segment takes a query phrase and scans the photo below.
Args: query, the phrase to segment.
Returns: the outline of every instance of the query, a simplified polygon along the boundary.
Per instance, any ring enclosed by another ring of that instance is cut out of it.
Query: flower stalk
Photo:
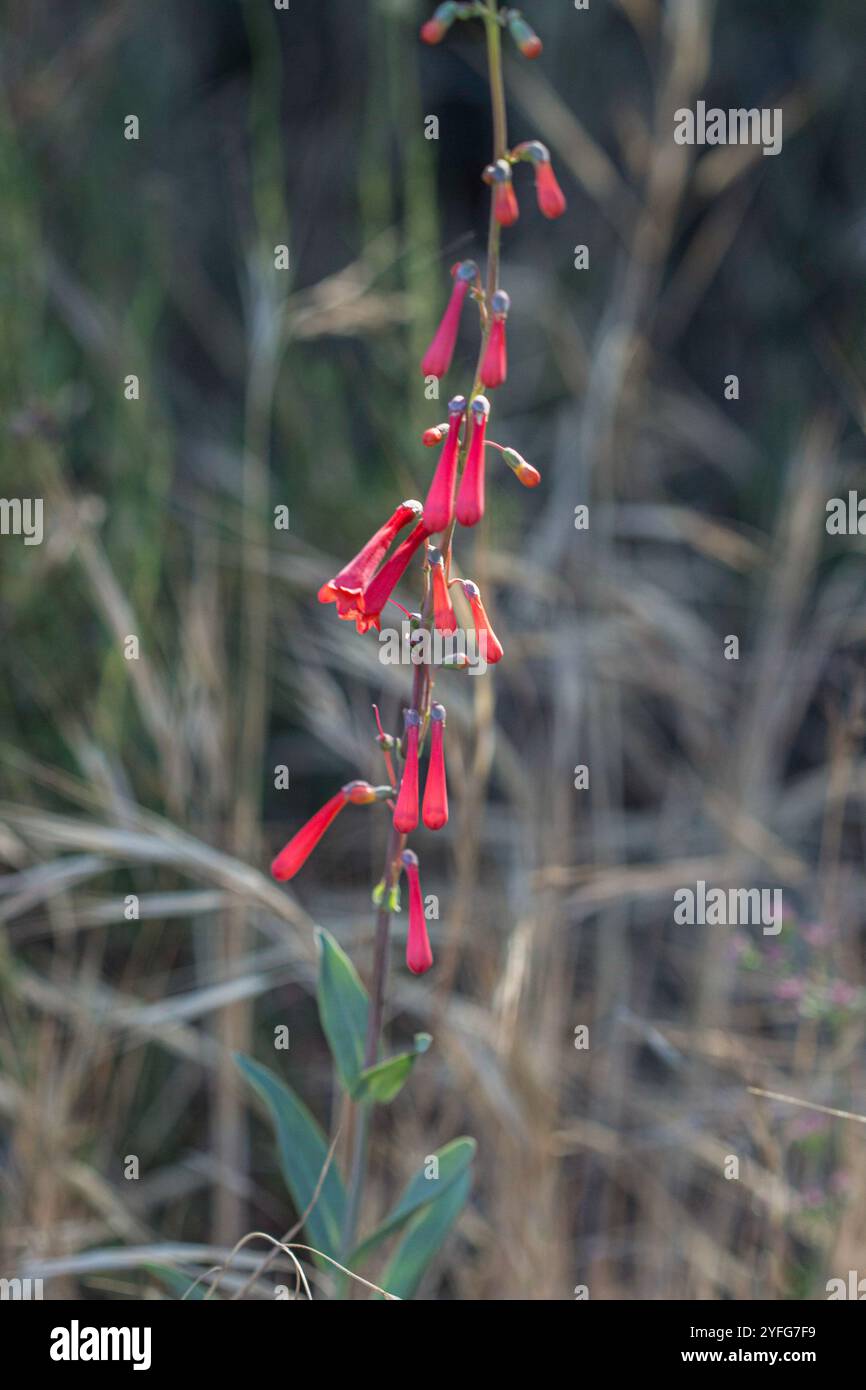
[[[496,390],[506,382],[506,323],[511,301],[500,285],[502,232],[520,216],[514,177],[527,162],[533,166],[539,209],[545,217],[561,216],[566,207],[545,146],[534,140],[509,151],[501,40],[507,30],[525,57],[536,57],[542,44],[519,12],[491,0],[438,5],[420,32],[423,42],[438,45],[460,21],[481,19],[485,28],[493,133],[492,159],[480,173],[490,190],[486,275],[473,260],[460,261],[452,270],[453,283],[439,325],[420,365],[425,376],[441,379],[450,371],[467,302],[477,305],[480,339],[471,391],[450,397],[447,422],[430,425],[421,438],[425,448],[441,447],[423,505],[413,499],[400,504],[350,562],[319,590],[319,602],[335,605],[338,618],[354,622],[359,634],[380,630],[383,611],[391,604],[408,616],[414,634],[453,633],[459,625],[450,597],[451,585],[460,586],[486,665],[495,665],[505,656],[475,583],[450,576],[456,530],[477,526],[486,507],[485,449],[493,446],[526,488],[540,483],[540,475],[517,451],[486,438],[492,403],[481,389]],[[365,1069],[378,1063],[387,995],[392,915],[399,910],[400,875],[405,875],[408,892],[407,969],[421,977],[433,966],[417,853],[406,842],[421,827],[434,834],[446,826],[449,816],[445,751],[445,707],[434,698],[434,671],[428,660],[417,663],[400,739],[385,730],[375,705],[376,741],[384,757],[388,785],[378,787],[359,780],[345,784],[293,837],[273,861],[273,876],[285,881],[296,874],[345,806],[387,802],[391,815],[382,874],[372,894],[376,908],[374,948],[364,1052]],[[343,1239],[344,1259],[354,1248],[366,1172],[371,1105],[356,1104]],[[409,613],[393,596],[413,562],[424,578],[420,613]],[[419,805],[421,769],[429,741],[423,803]],[[460,670],[471,664],[464,655],[442,664]]]

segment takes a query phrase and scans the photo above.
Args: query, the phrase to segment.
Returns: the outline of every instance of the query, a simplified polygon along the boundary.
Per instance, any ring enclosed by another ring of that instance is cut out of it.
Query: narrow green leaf
[[[387,1291],[403,1299],[412,1297],[430,1263],[439,1250],[461,1212],[470,1192],[472,1181],[471,1170],[466,1170],[437,1199],[423,1208],[411,1221],[402,1240],[378,1282]]]
[[[350,959],[330,934],[317,928],[316,940],[320,955],[320,964],[317,993],[320,1020],[328,1041],[339,1077],[345,1089],[353,1096],[363,1069],[369,1004],[367,994]]]
[[[238,1067],[268,1107],[276,1129],[281,1169],[299,1217],[303,1215],[312,1201],[326,1163],[329,1146],[322,1131],[308,1109],[283,1081],[262,1065],[242,1054],[234,1054]],[[336,1165],[332,1160],[315,1203],[306,1218],[305,1225],[311,1244],[328,1256],[338,1257],[344,1222],[346,1199],[343,1183]]]
[[[432,1038],[429,1034],[422,1033],[415,1036],[413,1050],[393,1057],[361,1072],[354,1093],[355,1100],[359,1102],[369,1102],[388,1103],[394,1099],[407,1080],[417,1058],[429,1048]]]
[[[403,1226],[416,1212],[439,1198],[468,1170],[477,1149],[476,1141],[469,1137],[461,1136],[449,1142],[431,1156],[438,1159],[438,1178],[426,1177],[427,1163],[410,1181],[397,1203],[383,1223],[357,1247],[347,1263],[354,1270],[360,1269],[363,1262],[379,1245]]]

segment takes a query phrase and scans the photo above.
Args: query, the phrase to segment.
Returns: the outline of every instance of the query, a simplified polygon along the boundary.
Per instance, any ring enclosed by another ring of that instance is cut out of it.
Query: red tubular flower
[[[511,178],[507,180],[497,181],[494,190],[494,212],[496,220],[501,226],[511,226],[519,219],[519,207]]]
[[[464,261],[453,267],[454,283],[449,300],[439,325],[422,361],[422,373],[426,376],[443,377],[450,367],[457,338],[462,308],[471,283],[478,276],[478,268],[474,261]]]
[[[505,291],[499,290],[493,295],[491,305],[493,313],[493,320],[480,372],[482,384],[489,389],[495,389],[503,384],[507,376],[507,356],[505,323],[510,306],[510,298]]]
[[[363,633],[372,627],[379,631],[381,612],[418,548],[428,537],[429,533],[422,520],[401,543],[370,582],[359,599],[359,613],[355,615],[357,632]]]
[[[420,516],[423,509],[420,502],[411,499],[400,504],[389,519],[371,538],[354,558],[330,581],[321,587],[318,594],[319,601],[323,603],[336,602],[338,614],[343,619],[356,619],[363,610],[360,604],[362,595],[397,534],[412,520]]]
[[[427,553],[431,568],[434,614],[434,627],[443,632],[454,632],[458,625],[451,601],[449,589],[446,578],[444,559],[438,550],[433,548]]]
[[[470,410],[473,418],[472,434],[466,462],[458,493],[455,513],[458,523],[467,527],[477,524],[484,515],[485,497],[485,437],[490,408],[490,403],[484,395],[478,395],[472,399]]]
[[[482,655],[488,664],[496,664],[504,654],[504,650],[493,630],[483,604],[478,587],[473,581],[462,581],[463,591],[470,605],[474,622],[477,641]]]
[[[358,780],[345,785],[332,797],[298,830],[273,861],[271,868],[272,877],[280,881],[287,881],[297,873],[341,810],[348,803],[364,805],[380,800],[382,792],[390,795],[390,789],[379,789],[366,782]]]
[[[419,816],[419,745],[420,717],[416,709],[404,710],[404,767],[393,818],[394,827],[401,833],[409,833],[417,827]]]
[[[422,974],[431,968],[434,962],[427,932],[422,893],[420,884],[418,858],[412,850],[405,850],[400,857],[409,883],[409,923],[407,944],[406,961],[409,970],[415,974]]]
[[[511,154],[518,159],[530,161],[533,165],[538,206],[543,215],[550,219],[559,218],[566,210],[567,204],[552,167],[549,150],[541,141],[529,141],[516,146]]]
[[[446,2],[439,5],[430,20],[424,23],[420,31],[420,38],[429,45],[435,45],[442,41],[457,15],[457,5],[456,0],[446,0]]]
[[[435,702],[431,708],[431,741],[429,762],[422,807],[422,817],[424,825],[431,830],[440,830],[448,822],[448,802],[444,752],[444,732],[446,720],[446,712],[444,706]]]
[[[549,159],[535,163],[535,183],[538,206],[543,215],[549,219],[555,219],[563,215],[567,206],[565,198],[559,185]]]
[[[512,37],[522,55],[529,59],[535,59],[542,51],[543,45],[539,37],[518,11],[512,10],[508,20],[508,26]]]
[[[465,397],[456,396],[449,403],[449,419],[448,432],[424,506],[423,523],[430,535],[443,530],[449,525],[453,516],[455,486],[457,471],[460,430],[466,410]]]
[[[541,474],[534,466],[529,463],[515,450],[509,447],[501,449],[501,457],[512,470],[520,483],[525,487],[532,488],[538,485],[541,481]]]

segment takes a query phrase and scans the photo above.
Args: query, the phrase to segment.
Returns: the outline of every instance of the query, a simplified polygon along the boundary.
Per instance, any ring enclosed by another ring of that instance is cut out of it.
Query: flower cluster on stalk
[[[458,528],[474,528],[486,513],[486,450],[493,449],[523,486],[532,488],[542,481],[539,472],[514,449],[487,436],[493,409],[488,394],[504,386],[508,372],[506,330],[511,298],[498,284],[498,254],[485,284],[475,260],[464,260],[451,267],[451,290],[441,318],[420,366],[425,378],[442,379],[450,370],[467,301],[478,310],[481,341],[475,380],[469,399],[457,394],[448,403],[448,419],[424,430],[422,445],[441,449],[423,503],[412,498],[399,504],[353,559],[319,589],[319,602],[335,605],[338,618],[354,622],[358,633],[381,630],[382,613],[397,588],[417,555],[421,592],[419,612],[410,615],[413,625],[452,634],[459,626],[452,595],[456,593],[474,629],[476,648],[490,666],[505,656],[475,582],[452,574]],[[427,665],[416,675],[411,703],[403,712],[403,729],[398,737],[382,730],[377,709],[378,742],[385,759],[389,783],[378,787],[361,780],[348,783],[301,827],[273,861],[272,874],[281,881],[293,878],[344,806],[387,803],[393,820],[387,872],[374,891],[374,901],[390,912],[399,906],[398,881],[402,872],[408,882],[409,920],[406,960],[411,972],[422,974],[433,964],[425,917],[417,854],[405,842],[419,828],[441,831],[449,817],[445,753],[446,709],[433,695],[433,670]],[[513,225],[520,213],[514,177],[523,163],[532,165],[538,207],[545,218],[560,217],[567,208],[546,148],[540,141],[529,141],[497,154],[480,176],[491,187],[491,248],[497,247],[501,229]],[[420,31],[425,43],[439,44],[455,21],[480,17],[508,29],[523,57],[535,58],[542,43],[517,9],[492,9],[480,0],[476,3],[441,3]],[[428,746],[427,768],[421,795],[421,760]]]

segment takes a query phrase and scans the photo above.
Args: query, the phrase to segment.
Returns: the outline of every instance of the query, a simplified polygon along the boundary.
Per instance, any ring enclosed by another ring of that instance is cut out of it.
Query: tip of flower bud
[[[461,416],[465,413],[466,407],[466,399],[463,395],[458,395],[449,400],[448,408],[450,416]]]
[[[463,281],[471,281],[477,278],[478,274],[478,268],[477,263],[472,260],[467,260],[457,264],[454,269],[453,273],[456,279]]]
[[[444,706],[440,702],[435,702],[431,705],[430,714],[431,719],[435,722],[440,722],[444,725],[446,721],[446,711]]]
[[[512,178],[511,166],[506,159],[501,158],[486,167],[482,177],[489,182],[501,183],[510,182]]]
[[[547,146],[542,141],[534,140],[520,143],[512,151],[512,157],[521,160],[527,160],[533,163],[550,162],[550,154]]]
[[[480,589],[474,581],[468,580],[461,581],[464,594],[468,600],[480,598]]]
[[[496,314],[504,316],[510,311],[511,303],[510,297],[506,291],[500,289],[496,291],[492,297],[491,304],[492,311]]]
[[[430,45],[438,44],[445,36],[457,16],[459,7],[456,0],[445,0],[445,3],[439,5],[430,19],[421,26],[420,34],[421,40]]]
[[[441,443],[447,432],[447,423],[443,423],[425,430],[422,436],[422,443],[427,447],[433,447]]]
[[[427,559],[428,563],[431,567],[435,566],[444,565],[444,557],[442,551],[434,545],[428,545],[427,554]]]
[[[479,394],[474,397],[471,402],[471,410],[474,416],[479,417],[487,417],[490,412],[490,404],[489,400],[486,396]]]
[[[406,729],[420,725],[421,721],[419,712],[413,708],[403,710],[404,718],[404,725]]]
[[[501,456],[503,460],[512,470],[520,483],[526,487],[536,487],[541,481],[541,474],[536,468],[525,460],[517,451],[510,447],[506,447],[501,450]]]
[[[423,512],[423,503],[416,499],[406,499],[401,504],[402,507],[413,512],[416,516],[420,516]]]
[[[419,863],[418,857],[416,853],[410,849],[406,849],[401,854],[401,863],[408,869],[418,867]]]

